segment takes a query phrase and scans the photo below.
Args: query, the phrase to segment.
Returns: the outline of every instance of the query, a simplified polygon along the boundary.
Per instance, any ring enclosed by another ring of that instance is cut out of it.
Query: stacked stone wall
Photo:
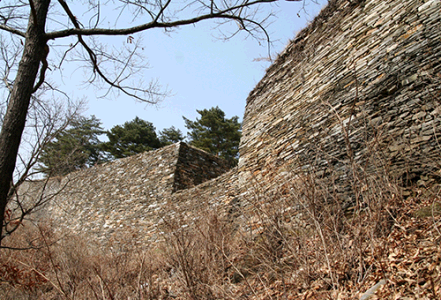
[[[184,143],[180,143],[178,158],[176,165],[175,179],[174,186],[174,191],[186,189],[193,187],[213,178],[215,178],[224,173],[231,168],[225,160],[221,159],[201,150],[190,147]]]
[[[441,33],[439,29],[441,1],[390,0],[384,1],[331,1],[311,25],[300,33],[268,70],[265,76],[248,97],[243,126],[243,136],[241,140],[239,170],[243,182],[253,176],[261,177],[273,170],[297,167],[296,172],[301,172],[311,168],[325,176],[331,169],[339,173],[340,179],[347,180],[351,175],[346,168],[353,159],[364,171],[373,172],[385,170],[395,178],[402,179],[406,185],[436,174],[439,169],[441,122]]]
[[[188,221],[201,216],[201,208],[220,208],[227,217],[235,215],[236,220],[252,211],[259,202],[272,201],[272,195],[289,194],[293,188],[282,191],[297,174],[313,172],[322,179],[330,178],[349,183],[356,164],[357,172],[385,172],[387,176],[401,180],[403,184],[439,180],[441,118],[441,0],[367,0],[361,1],[331,0],[321,14],[288,45],[248,97],[244,120],[238,167],[226,172],[226,166],[221,160],[183,144],[177,144],[155,151],[106,164],[72,174],[51,185],[51,194],[66,186],[45,211],[48,218],[77,233],[84,233],[94,239],[104,242],[128,236],[140,244],[161,239],[160,223],[167,217],[182,213]],[[245,217],[247,225],[253,222],[252,213]]]
[[[54,226],[64,228],[80,234],[84,233],[98,241],[108,241],[113,238],[124,236],[129,232],[135,236],[139,236],[139,242],[157,239],[156,227],[161,216],[159,212],[163,211],[173,193],[180,189],[187,189],[224,173],[230,169],[226,162],[203,151],[189,146],[184,143],[178,143],[153,151],[144,153],[121,159],[69,174],[63,178],[55,178],[50,180],[44,188],[44,198],[50,200],[36,215],[39,220],[53,220]],[[20,189],[22,199],[36,199],[35,195],[41,194],[41,189],[45,182],[41,181],[27,184]]]

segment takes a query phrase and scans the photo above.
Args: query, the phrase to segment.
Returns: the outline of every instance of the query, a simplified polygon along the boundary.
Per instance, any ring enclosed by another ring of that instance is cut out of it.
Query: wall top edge
[[[246,101],[247,105],[251,104],[255,98],[255,95],[267,85],[267,79],[272,76],[270,75],[275,71],[289,59],[293,55],[302,49],[302,44],[307,40],[309,35],[319,28],[331,18],[337,14],[339,15],[343,15],[353,10],[357,7],[364,4],[366,0],[329,0],[328,3],[320,12],[309,25],[300,31],[287,45],[268,68],[265,74],[253,90],[249,94]]]

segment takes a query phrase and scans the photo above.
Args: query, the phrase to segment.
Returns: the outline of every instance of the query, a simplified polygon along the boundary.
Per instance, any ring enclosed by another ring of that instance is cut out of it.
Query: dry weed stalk
[[[159,299],[164,294],[161,288],[162,283],[160,279],[164,277],[163,261],[162,255],[153,248],[142,250],[134,248],[126,252],[116,252],[109,249],[104,249],[90,241],[72,236],[60,238],[52,232],[51,227],[42,227],[39,231],[27,232],[21,231],[16,233],[17,238],[21,238],[24,233],[25,239],[30,235],[39,236],[40,245],[34,242],[38,247],[24,251],[16,251],[4,249],[0,258],[0,298],[5,300],[26,299],[94,299],[100,300],[109,299]]]
[[[168,291],[172,294],[186,295],[187,299],[235,299],[229,290],[230,281],[229,283],[228,270],[232,267],[231,262],[231,256],[233,252],[234,243],[233,236],[233,226],[220,218],[219,212],[208,207],[198,209],[198,217],[191,219],[185,218],[185,212],[177,212],[173,218],[164,218],[165,246],[166,259],[170,268],[170,272],[183,284],[180,286],[175,286],[175,291]]]

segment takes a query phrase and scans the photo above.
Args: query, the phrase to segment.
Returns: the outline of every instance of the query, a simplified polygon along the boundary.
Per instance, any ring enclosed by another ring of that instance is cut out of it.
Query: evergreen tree
[[[105,161],[101,148],[101,142],[98,136],[104,133],[99,119],[92,115],[90,118],[80,117],[73,121],[71,125],[67,129],[63,130],[56,135],[54,141],[50,142],[43,147],[42,152],[39,158],[40,165],[39,170],[51,176],[61,175],[65,175],[71,172],[85,167],[89,167],[101,162]]]
[[[162,145],[168,145],[179,142],[184,140],[184,138],[183,134],[181,130],[177,129],[173,126],[172,127],[163,129],[163,130],[159,132],[159,138]]]
[[[114,126],[111,130],[106,133],[109,141],[103,144],[103,149],[109,152],[114,158],[122,158],[161,147],[161,143],[156,135],[155,128],[152,123],[146,121],[136,117],[135,119],[129,122],[125,122],[122,126],[120,125]]]
[[[230,119],[225,118],[225,113],[218,107],[214,107],[210,109],[198,110],[196,111],[202,116],[194,122],[184,117],[185,125],[189,130],[188,137],[191,145],[206,151],[227,160],[233,165],[237,165],[239,143],[241,135],[241,125],[236,115]]]

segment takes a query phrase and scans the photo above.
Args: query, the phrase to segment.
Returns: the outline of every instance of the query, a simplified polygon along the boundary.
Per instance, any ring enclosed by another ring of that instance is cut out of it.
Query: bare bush
[[[230,283],[229,275],[231,267],[231,256],[234,251],[235,242],[233,236],[233,226],[228,222],[219,217],[219,213],[215,210],[212,211],[207,208],[198,212],[199,218],[192,220],[187,220],[183,215],[179,214],[173,218],[168,218],[164,219],[165,240],[165,249],[166,257],[170,270],[172,276],[178,280],[181,284],[175,291],[168,291],[173,294],[187,295],[188,299],[234,299],[229,289]]]

